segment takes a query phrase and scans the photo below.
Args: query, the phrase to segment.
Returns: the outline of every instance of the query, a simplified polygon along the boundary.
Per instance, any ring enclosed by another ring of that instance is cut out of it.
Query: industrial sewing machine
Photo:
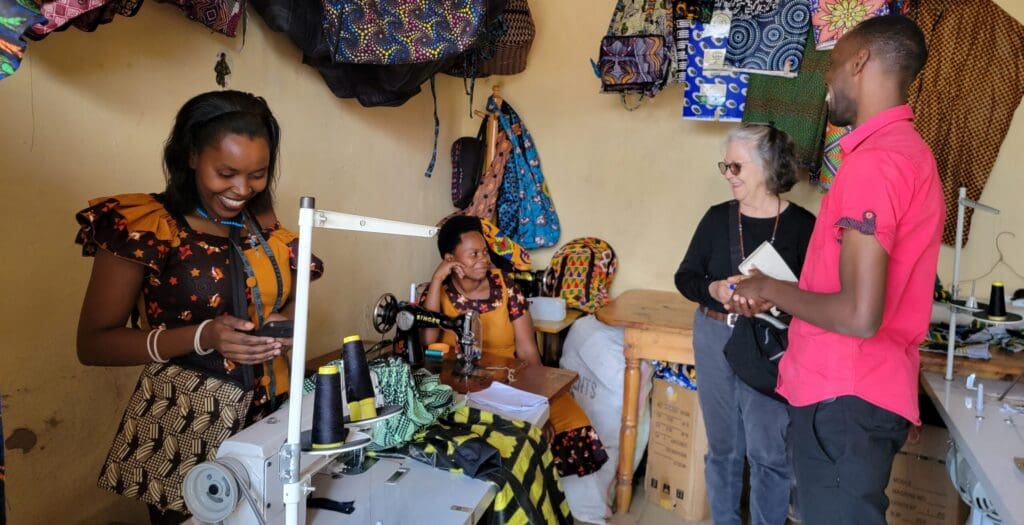
[[[482,351],[482,330],[478,313],[471,311],[456,317],[450,317],[407,302],[399,302],[393,294],[387,293],[380,297],[373,311],[373,326],[380,334],[385,334],[393,327],[397,327],[395,339],[401,343],[407,354],[406,359],[414,366],[422,362],[422,350],[418,345],[418,330],[424,328],[441,328],[455,332],[458,342],[456,353],[457,363],[455,373],[461,376],[476,376]]]
[[[199,464],[190,471],[183,484],[183,495],[196,523],[221,523],[225,525],[272,524],[285,524],[285,507],[282,496],[281,445],[286,439],[290,405],[285,405],[271,415],[236,434],[221,444],[215,461]],[[397,326],[396,340],[415,341],[421,328],[440,328],[455,331],[458,341],[456,373],[467,377],[475,375],[479,367],[481,336],[479,315],[472,311],[456,317],[446,316],[396,299],[393,294],[384,294],[373,309],[373,327],[382,334]],[[332,455],[302,455],[300,469],[304,474],[323,471],[339,455],[337,451]],[[369,423],[346,424],[352,431],[346,442],[346,450],[354,452],[369,444],[369,436],[356,430],[367,429]],[[301,429],[312,428],[312,395],[302,398]],[[299,504],[299,523],[306,523],[306,505]]]

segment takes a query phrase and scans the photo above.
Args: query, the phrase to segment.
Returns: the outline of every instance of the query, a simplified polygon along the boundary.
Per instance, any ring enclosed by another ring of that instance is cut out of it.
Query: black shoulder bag
[[[775,390],[777,384],[779,363],[788,345],[788,325],[791,318],[788,314],[773,316],[768,311],[756,317],[737,316],[731,336],[724,349],[726,359],[735,373],[742,381],[761,393],[780,401],[786,402]],[[738,273],[738,267],[742,259],[740,252],[738,202],[733,200],[730,209],[730,254],[733,271]]]

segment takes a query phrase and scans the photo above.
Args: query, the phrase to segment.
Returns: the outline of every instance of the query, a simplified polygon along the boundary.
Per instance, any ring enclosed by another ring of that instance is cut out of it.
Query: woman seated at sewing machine
[[[483,334],[482,352],[503,357],[516,358],[530,366],[542,366],[527,301],[510,276],[492,265],[491,251],[479,218],[467,216],[454,216],[444,223],[437,235],[439,250],[442,260],[435,271],[420,305],[426,309],[454,317],[471,310],[479,313]],[[604,464],[608,456],[589,419],[572,397],[567,393],[551,399],[549,425],[545,430],[559,473],[564,476],[569,474],[586,475],[596,471]],[[441,340],[454,348],[456,341],[455,333],[433,328],[420,331],[424,346]]]

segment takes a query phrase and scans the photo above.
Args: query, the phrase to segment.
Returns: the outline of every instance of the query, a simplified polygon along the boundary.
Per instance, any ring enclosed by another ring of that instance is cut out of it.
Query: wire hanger
[[[1015,238],[1015,234],[1009,231],[1003,231],[996,235],[995,241],[998,258],[989,269],[988,271],[974,278],[965,279],[961,282],[973,282],[988,276],[993,273],[1000,264],[1007,267],[1018,279],[1024,280],[1024,276],[1017,272],[1006,260],[1004,253],[999,244],[1000,239],[1005,235]]]

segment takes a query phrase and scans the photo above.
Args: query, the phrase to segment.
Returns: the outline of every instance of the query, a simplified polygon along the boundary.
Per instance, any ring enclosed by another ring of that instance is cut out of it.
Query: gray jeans
[[[698,310],[695,316],[693,341],[695,352],[699,402],[703,413],[709,447],[705,460],[705,480],[714,525],[738,525],[742,523],[740,507],[745,459],[750,465],[750,515],[753,525],[782,525],[786,522],[793,477],[785,442],[789,418],[786,405],[754,390],[736,376],[725,358],[723,349],[733,330],[726,323],[709,318]]]

